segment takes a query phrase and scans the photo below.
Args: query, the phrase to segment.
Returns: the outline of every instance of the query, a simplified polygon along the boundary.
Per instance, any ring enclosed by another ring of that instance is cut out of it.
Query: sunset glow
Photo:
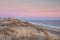
[[[60,0],[48,0],[50,1],[46,0],[47,1],[41,0],[8,0],[10,1],[6,0],[0,0],[0,17],[34,17],[45,18],[49,17],[47,18],[60,18]]]

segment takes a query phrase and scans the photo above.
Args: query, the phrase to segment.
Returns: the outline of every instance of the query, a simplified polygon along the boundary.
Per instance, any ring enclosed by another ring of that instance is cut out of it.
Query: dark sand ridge
[[[44,27],[42,29],[40,26],[26,22],[21,21],[21,20],[9,18],[0,18],[0,40],[60,40],[59,38],[60,38],[59,36],[54,34],[50,32],[45,30]]]

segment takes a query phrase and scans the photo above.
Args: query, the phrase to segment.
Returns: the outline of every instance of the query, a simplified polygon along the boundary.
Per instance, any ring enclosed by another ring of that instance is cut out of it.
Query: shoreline
[[[42,29],[46,31],[47,32],[49,32],[55,35],[59,36],[60,34],[60,28],[58,28],[50,27],[38,24],[37,23],[29,22],[30,23],[34,25],[37,25],[37,27]]]
[[[45,26],[53,28],[60,28],[59,26],[53,26],[45,24],[38,23],[32,22],[28,22],[33,24]]]
[[[52,27],[49,26],[36,23],[32,22],[29,22],[29,23],[34,24],[38,26],[43,29],[53,31],[60,32],[60,27],[54,27],[50,26]]]

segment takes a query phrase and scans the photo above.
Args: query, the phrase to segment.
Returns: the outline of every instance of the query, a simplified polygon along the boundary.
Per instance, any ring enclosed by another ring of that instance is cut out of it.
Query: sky
[[[60,0],[0,0],[0,17],[13,17],[20,18],[18,17],[29,18],[60,18]]]

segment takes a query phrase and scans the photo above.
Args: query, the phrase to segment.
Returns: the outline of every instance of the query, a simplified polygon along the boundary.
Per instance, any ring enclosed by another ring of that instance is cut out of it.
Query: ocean
[[[57,28],[60,28],[60,20],[44,20],[42,21],[29,21],[32,23],[45,26]]]

